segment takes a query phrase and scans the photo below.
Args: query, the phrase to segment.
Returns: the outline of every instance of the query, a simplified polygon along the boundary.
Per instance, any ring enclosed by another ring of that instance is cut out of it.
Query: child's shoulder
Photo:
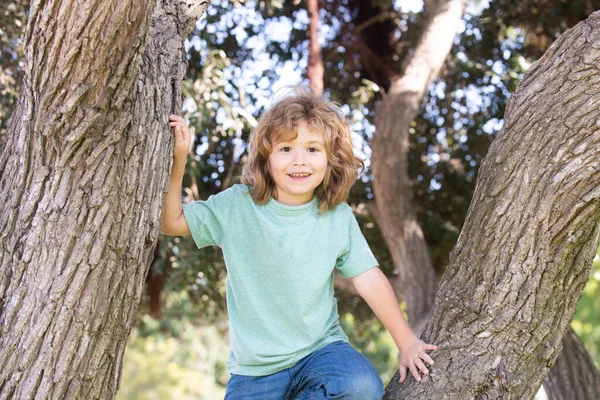
[[[345,202],[343,202],[339,204],[328,210],[327,213],[332,217],[336,219],[348,219],[353,216],[353,211],[351,206]]]
[[[240,183],[232,186],[231,189],[234,190],[238,191],[240,193],[248,193],[250,192],[250,188],[249,186],[245,184]]]
[[[249,193],[249,189],[247,185],[243,184],[235,184],[229,187],[230,188],[225,189],[218,193],[219,195],[228,196],[238,196],[244,194]]]
[[[222,208],[231,206],[233,204],[238,203],[245,197],[248,192],[246,185],[236,184],[210,196],[206,201],[208,203],[213,204]]]
[[[251,200],[252,198],[251,191],[249,186],[245,184],[239,183],[240,184],[235,184],[229,188],[228,189],[231,193],[231,197],[237,200]]]

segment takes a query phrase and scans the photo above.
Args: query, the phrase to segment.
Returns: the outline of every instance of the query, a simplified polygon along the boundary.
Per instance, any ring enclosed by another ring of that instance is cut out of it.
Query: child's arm
[[[425,351],[436,350],[437,346],[425,343],[416,336],[408,324],[401,311],[395,294],[387,278],[379,268],[372,268],[352,279],[353,284],[357,291],[365,300],[392,336],[400,352],[399,361],[400,383],[404,382],[409,369],[417,381],[421,381],[419,370],[424,374],[430,373],[423,362],[424,361],[433,366],[434,362]]]
[[[175,141],[173,162],[168,190],[164,200],[161,227],[161,233],[174,236],[185,235],[190,235],[191,233],[183,213],[181,197],[181,189],[186,160],[191,144],[191,136],[185,120],[181,116],[169,115],[169,125],[174,128]]]

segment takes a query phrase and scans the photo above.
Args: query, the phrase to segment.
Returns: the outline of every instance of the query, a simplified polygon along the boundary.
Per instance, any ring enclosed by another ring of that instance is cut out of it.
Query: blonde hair
[[[310,89],[298,86],[290,87],[292,94],[279,100],[260,117],[250,136],[248,150],[248,159],[243,169],[241,182],[249,186],[252,198],[258,204],[265,204],[276,192],[275,184],[269,172],[268,159],[275,144],[281,141],[295,139],[298,134],[298,122],[305,120],[309,130],[323,134],[328,164],[323,181],[315,190],[319,203],[319,212],[322,213],[346,201],[350,189],[357,178],[359,169],[364,169],[364,162],[354,155],[350,134],[350,127],[338,105],[314,94]]]

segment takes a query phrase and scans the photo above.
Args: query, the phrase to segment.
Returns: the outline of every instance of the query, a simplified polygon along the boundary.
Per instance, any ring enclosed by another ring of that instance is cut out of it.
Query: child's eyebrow
[[[311,141],[307,143],[310,144],[318,144],[324,146],[324,144],[320,141]]]

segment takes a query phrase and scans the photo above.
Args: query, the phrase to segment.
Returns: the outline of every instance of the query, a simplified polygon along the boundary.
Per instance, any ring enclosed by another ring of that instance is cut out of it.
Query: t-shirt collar
[[[274,212],[281,215],[297,215],[306,213],[318,208],[318,197],[315,195],[310,202],[297,206],[293,206],[287,205],[280,203],[273,198],[270,199],[266,206]]]

